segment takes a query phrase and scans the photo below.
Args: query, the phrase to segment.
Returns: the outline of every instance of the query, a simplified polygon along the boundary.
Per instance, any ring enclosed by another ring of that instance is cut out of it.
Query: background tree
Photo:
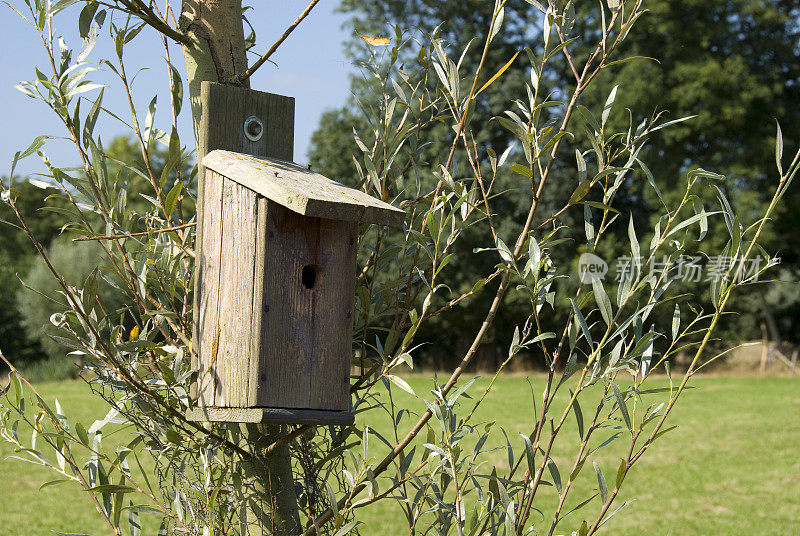
[[[768,141],[772,122],[779,117],[786,140],[800,140],[800,6],[797,2],[781,0],[729,0],[711,3],[695,0],[676,2],[660,0],[650,3],[640,31],[627,40],[621,51],[622,56],[655,58],[649,61],[632,61],[600,75],[605,82],[586,91],[585,104],[591,108],[602,104],[608,96],[596,88],[620,85],[619,97],[627,103],[636,122],[660,112],[668,112],[668,119],[694,117],[653,139],[641,159],[659,163],[650,169],[666,198],[674,199],[679,193],[682,174],[698,166],[727,176],[724,188],[735,208],[743,214],[754,214],[764,209],[771,195],[768,171],[775,161]],[[791,299],[777,300],[774,293],[765,302],[763,289],[757,285],[737,296],[734,307],[740,313],[727,319],[721,333],[724,340],[737,341],[760,338],[765,315],[775,315],[783,338],[799,342],[800,304]],[[800,246],[795,238],[800,216],[794,208],[800,201],[800,189],[796,185],[786,195],[787,203],[780,208],[779,223],[764,236],[765,243],[782,258],[781,286],[787,292],[800,281]],[[656,195],[643,186],[627,200],[620,198],[620,204],[642,221],[649,219],[660,203]],[[587,5],[577,5],[576,30],[599,37],[602,26]],[[709,230],[709,235],[724,242],[723,222]],[[698,285],[684,285],[685,291],[700,292]],[[639,184],[646,184],[639,170]],[[620,251],[608,251],[610,258]],[[706,193],[713,199],[713,190]]]
[[[433,49],[425,50],[428,36],[438,37],[453,55],[458,54],[460,70],[473,73],[483,61],[483,71],[478,83],[478,89],[506,64],[508,70],[493,82],[492,90],[477,95],[472,115],[474,127],[471,133],[478,146],[489,148],[501,156],[514,142],[512,134],[499,123],[490,119],[503,113],[507,106],[507,95],[523,95],[529,77],[524,67],[528,62],[526,46],[536,55],[542,49],[541,30],[537,25],[537,10],[524,0],[511,0],[505,3],[504,19],[484,58],[480,38],[492,19],[493,7],[491,2],[472,0],[456,2],[432,2],[424,0],[376,2],[344,0],[338,9],[348,14],[355,34],[345,46],[348,55],[356,65],[365,65],[376,52],[360,36],[390,36],[398,40],[401,28],[403,37],[411,42],[392,63],[399,66],[415,64],[419,58],[433,57]],[[353,160],[362,154],[352,135],[353,129],[361,131],[366,127],[364,107],[384,91],[377,78],[367,72],[352,76],[351,87],[353,97],[344,107],[323,114],[318,128],[312,136],[309,158],[314,170],[356,186],[360,180]],[[421,330],[419,336],[428,343],[421,363],[439,369],[453,366],[458,353],[465,350],[468,343],[458,334],[477,329],[490,302],[490,295],[479,295],[463,308],[462,315],[433,322]],[[525,200],[530,189],[526,179],[506,169],[500,169],[495,179],[497,191],[511,192],[495,198],[495,217],[500,235],[507,241],[519,233],[527,211]],[[425,144],[414,149],[413,156],[432,170],[446,162],[450,151],[452,130],[447,121],[433,121],[419,132]],[[476,256],[467,263],[459,263],[452,285],[454,297],[468,290],[473,283],[491,270],[494,260],[487,256]],[[481,349],[482,363],[491,368],[502,362],[505,350],[511,342],[510,334],[493,329]],[[474,249],[494,246],[481,231],[467,228],[456,247],[456,258],[464,258]],[[498,324],[505,325],[520,315],[524,305],[518,305],[513,291],[505,299]],[[453,156],[456,164],[453,175],[468,173],[466,151],[458,145]],[[423,177],[425,188],[434,188],[438,179],[429,173]],[[486,172],[490,172],[487,155],[481,154],[481,164]],[[548,193],[543,212],[555,205]],[[410,159],[401,152],[397,159]],[[436,299],[440,306],[447,302]]]
[[[668,119],[697,116],[654,137],[639,160],[659,162],[650,170],[668,200],[676,201],[686,171],[700,166],[730,177],[724,188],[738,210],[750,215],[765,209],[770,197],[768,170],[774,159],[768,143],[769,124],[776,117],[789,118],[784,133],[788,141],[800,139],[798,101],[800,94],[799,8],[795,2],[740,0],[712,3],[693,1],[677,3],[659,0],[650,2],[639,33],[629,36],[619,57],[642,57],[658,59],[632,61],[598,75],[602,81],[584,93],[581,103],[589,109],[601,108],[608,97],[608,88],[620,85],[619,97],[629,104],[634,124],[668,110]],[[465,47],[477,30],[478,19],[472,15],[489,9],[484,1],[440,2],[390,0],[378,3],[356,0],[343,0],[339,9],[350,14],[356,33],[345,48],[356,63],[363,61],[365,48],[357,34],[392,35],[395,25],[433,33],[439,21],[446,21],[439,34],[458,50]],[[346,125],[364,124],[358,103],[369,101],[376,92],[374,77],[357,75],[352,78],[353,101],[324,115],[312,140],[310,155],[314,167],[335,177],[357,177],[351,157],[360,153]],[[757,285],[736,298],[735,307],[741,313],[726,320],[722,337],[731,342],[761,337],[760,327],[767,304],[786,338],[794,339],[800,319],[800,305],[791,300],[764,301]],[[521,1],[506,4],[515,14],[515,23],[504,27],[498,36],[497,49],[486,63],[498,67],[527,45],[537,50],[541,29],[531,17],[531,5]],[[800,258],[794,237],[798,215],[788,208],[797,204],[798,188],[794,187],[781,211],[787,216],[763,238],[781,255],[784,265],[781,278],[790,286],[800,280]],[[648,222],[661,206],[657,195],[648,189],[646,173],[637,167],[628,179],[636,186],[618,199],[621,212],[633,214],[636,222]],[[501,153],[511,140],[507,131],[489,119],[503,112],[489,100],[476,105],[475,116],[484,121],[475,138]],[[584,53],[599,39],[604,27],[593,6],[577,3],[573,34],[591,36],[575,47]],[[435,367],[443,366],[442,355],[451,355],[458,341],[442,339],[441,334],[459,332],[444,321],[432,324],[429,340],[437,342],[425,351]],[[548,208],[560,207],[574,191],[574,172],[556,165],[554,173],[558,178],[544,201]],[[513,197],[498,200],[496,209],[499,233],[506,238],[520,217]],[[567,63],[556,57],[547,71],[546,87],[568,86],[573,76]],[[573,244],[581,243],[583,212],[580,206],[561,215]],[[628,229],[622,226],[612,230],[621,240],[604,245],[600,255],[609,261],[624,255]],[[524,78],[512,73],[495,82],[502,88],[490,98],[518,93]],[[476,325],[486,304],[479,299],[464,304],[463,328]],[[565,247],[555,253],[561,262],[576,262],[583,249]],[[493,336],[484,351],[499,356],[509,341]],[[519,175],[501,174],[502,185],[513,190],[519,187]],[[480,59],[479,46],[466,51],[463,62],[474,66]],[[462,268],[473,276],[487,271],[480,260]],[[708,233],[723,243],[727,234],[721,221]],[[623,128],[629,118],[619,115],[610,120],[615,129]],[[430,139],[440,140],[448,127],[439,124]],[[698,285],[680,283],[686,292],[704,294]],[[578,128],[576,146],[588,143],[584,130]],[[443,154],[435,141],[425,149],[432,155]],[[465,241],[464,247],[486,247],[476,241]],[[507,319],[516,313],[511,295]],[[704,195],[712,200],[716,195],[712,187]],[[706,308],[712,297],[704,293]],[[556,2],[561,9],[567,2]]]
[[[49,269],[40,259],[36,258],[30,270],[21,276],[26,286],[16,292],[16,309],[21,316],[23,332],[34,339],[43,352],[29,363],[21,363],[24,369],[29,369],[30,365],[45,360],[50,362],[46,365],[37,364],[37,369],[44,367],[51,375],[48,379],[58,379],[63,376],[76,376],[79,368],[74,365],[77,358],[66,355],[76,348],[63,344],[69,334],[55,327],[51,321],[51,316],[61,312],[68,308],[58,283],[53,279]],[[82,286],[89,276],[102,264],[104,259],[102,250],[93,242],[74,243],[68,235],[52,240],[47,249],[48,256],[53,266],[60,272],[67,283],[74,286]],[[122,302],[117,292],[100,278],[98,292],[107,308],[108,315],[117,315]],[[38,372],[33,378],[38,379],[44,375]]]
[[[176,130],[183,84],[173,64],[164,71],[173,96],[171,134],[153,127],[155,99],[139,121],[126,69],[125,48],[150,27],[158,31],[169,59],[170,38],[184,47],[195,125],[199,124],[197,85],[201,80],[242,86],[280,41],[248,68],[240,2],[232,0],[185,1],[180,24],[153,1],[86,2],[77,22],[86,39],[80,51],[67,49],[53,29],[61,11],[73,2],[27,1],[27,21],[42,40],[49,65],[18,87],[59,117],[81,160],[83,175],[48,165],[49,186],[65,203],[70,233],[97,244],[106,258],[80,286],[68,281],[26,223],[13,191],[0,183],[1,197],[11,208],[65,297],[66,310],[50,317],[85,357],[85,379],[108,413],[89,427],[70,420],[57,402],[53,406],[18,370],[12,370],[12,388],[0,394],[0,434],[29,461],[46,467],[81,490],[114,536],[141,534],[140,513],[156,514],[163,534],[347,534],[358,527],[358,509],[396,499],[412,533],[517,535],[538,531],[594,534],[609,516],[629,471],[664,432],[669,414],[694,373],[714,359],[705,353],[741,277],[743,262],[729,260],[711,290],[713,308],[707,313],[673,302],[670,277],[651,269],[650,259],[666,257],[671,267],[694,244],[696,226],[703,230],[709,216],[690,202],[722,177],[700,169],[687,172],[681,199],[664,207],[649,240],[640,241],[643,231],[627,219],[628,253],[646,258],[614,292],[600,280],[573,289],[555,282],[573,268],[557,257],[564,240],[582,232],[580,247],[594,253],[625,220],[613,206],[618,192],[638,189],[626,178],[642,146],[666,125],[661,118],[614,131],[607,120],[624,112],[615,91],[595,110],[579,108],[583,92],[606,68],[642,13],[640,0],[597,5],[608,24],[598,41],[590,35],[589,52],[574,57],[568,39],[574,25],[570,7],[528,1],[540,11],[542,50],[528,54],[521,93],[502,96],[506,103],[497,120],[519,148],[503,155],[475,140],[475,111],[514,62],[490,68],[485,61],[510,12],[497,0],[482,32],[482,58],[471,71],[463,69],[459,51],[436,36],[420,36],[421,50],[400,36],[364,38],[371,48],[390,47],[388,57],[370,53],[366,71],[376,79],[381,95],[362,103],[366,128],[357,132],[356,174],[365,190],[406,209],[405,232],[393,236],[369,225],[360,227],[352,360],[361,370],[349,380],[352,409],[385,415],[392,434],[384,437],[367,426],[268,426],[261,423],[200,423],[186,417],[193,380],[214,370],[196,370],[192,339],[192,282],[196,220],[187,220],[181,203],[195,195],[193,177],[182,172],[190,153]],[[506,358],[494,368],[495,379],[523,348],[541,355],[547,366],[541,392],[534,393],[518,448],[490,422],[474,422],[474,410],[492,393],[493,381],[468,406],[464,401],[473,382],[461,378],[494,329],[512,335]],[[461,300],[491,295],[479,327],[454,334],[469,341],[447,379],[406,409],[394,404],[396,388],[415,394],[398,372],[413,364],[426,325],[444,315],[459,323]],[[109,29],[116,57],[102,59],[128,97],[131,130],[142,157],[121,161],[109,156],[93,126],[102,107],[102,91],[91,100],[84,95],[98,88],[84,64],[102,25]],[[781,132],[775,140],[778,169],[775,192],[763,216],[739,220],[721,191],[718,205],[729,235],[724,248],[734,258],[763,257],[758,240],[800,166],[800,153],[783,169]],[[694,353],[689,368],[668,388],[648,389],[652,374],[685,347]],[[562,209],[542,213],[547,186],[570,173],[576,180],[559,186],[573,190]],[[570,63],[576,84],[562,83],[555,92],[546,81],[553,58]],[[514,233],[495,224],[499,205],[524,203]],[[604,473],[593,453],[619,438],[623,458]],[[463,286],[463,268],[486,256],[491,271]],[[167,165],[160,176],[153,171],[152,140],[167,144]],[[109,314],[99,279],[119,291],[119,315]],[[563,230],[561,216],[580,207],[584,215],[580,229]],[[128,204],[134,176],[142,179],[144,210]],[[465,251],[458,243],[479,228],[481,249]],[[580,476],[590,483],[581,492],[572,486],[590,456],[595,469]],[[497,447],[507,452],[508,466],[486,467]],[[13,160],[36,153],[47,140],[42,135]],[[547,330],[561,303],[570,303],[555,330]],[[105,433],[111,423],[123,425],[132,436],[114,435]],[[576,129],[588,125],[588,146],[577,144]],[[425,153],[430,143],[445,138],[440,155]],[[572,503],[583,509],[584,520],[563,513]],[[667,323],[650,314],[665,307],[671,314]],[[522,308],[509,319],[502,316],[507,304]],[[578,434],[562,434],[574,417]],[[774,264],[766,259],[759,276]],[[146,472],[141,456],[155,469]],[[619,431],[605,440],[608,427]]]
[[[29,373],[33,379],[43,378],[56,379],[77,373],[72,360],[63,358],[69,350],[51,338],[55,332],[50,320],[51,315],[62,310],[63,297],[57,296],[58,286],[26,234],[15,221],[16,217],[8,204],[0,207],[0,219],[6,230],[0,236],[0,297],[3,305],[0,309],[0,349],[14,358],[14,364]],[[85,279],[102,260],[102,252],[90,244],[70,243],[72,236],[68,234],[55,244],[70,220],[64,213],[70,204],[53,193],[46,181],[34,177],[29,179],[16,178],[11,186],[15,192],[18,207],[29,226],[30,230],[43,246],[50,248],[59,270],[72,285],[82,284]],[[109,160],[107,164],[108,173],[126,181],[126,195],[129,200],[128,206],[135,221],[146,212],[149,204],[141,195],[147,193],[147,182],[138,174],[127,175],[119,162],[126,162],[141,169],[145,168],[139,146],[130,136],[119,136],[112,139],[105,150]],[[153,173],[160,176],[167,164],[168,150],[153,141],[149,151]],[[191,160],[182,162],[181,174],[190,178],[192,171]],[[114,309],[119,305],[106,285],[105,296]],[[195,210],[191,198],[182,207],[189,214]],[[146,229],[139,220],[137,230]],[[28,287],[20,287],[21,279]],[[52,361],[45,365],[40,361]]]
[[[20,288],[20,279],[24,277],[36,261],[36,251],[27,236],[16,222],[16,217],[8,205],[2,204],[0,208],[0,224],[4,228],[0,235],[0,350],[14,356],[15,362],[22,367],[42,359],[43,351],[36,334],[27,329],[23,321],[23,308],[19,307],[16,297]],[[16,190],[19,209],[31,223],[31,229],[42,237],[43,243],[48,244],[57,236],[60,230],[62,219],[57,213],[47,210],[47,206],[64,208],[57,198],[45,203],[45,191],[26,180],[15,179],[10,186]],[[5,369],[5,364],[1,364],[0,370]]]

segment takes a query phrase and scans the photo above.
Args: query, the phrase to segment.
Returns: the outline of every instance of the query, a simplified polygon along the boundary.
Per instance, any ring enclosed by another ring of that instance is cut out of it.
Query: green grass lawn
[[[663,436],[627,477],[618,501],[637,499],[604,526],[606,534],[701,535],[721,534],[800,535],[800,379],[705,377],[694,380],[695,389],[687,392],[674,411],[671,422],[681,427]],[[33,536],[64,532],[107,533],[84,492],[66,485],[37,489],[41,483],[54,477],[45,469],[13,460],[1,460],[0,465],[0,536]],[[523,376],[500,377],[492,394],[476,415],[474,422],[496,421],[505,428],[516,452],[523,448],[517,432],[529,431],[533,419],[530,388]],[[82,381],[42,384],[41,391],[59,400],[69,416],[89,423],[105,414],[105,408],[89,397]],[[389,501],[361,510],[362,534],[387,536],[407,532],[397,504]],[[593,457],[612,481],[624,445],[619,440]],[[574,493],[565,510],[593,493],[597,481],[588,462],[574,487]],[[567,441],[557,445],[554,458],[564,474],[569,471],[569,442],[577,435],[572,418],[563,433]],[[597,499],[559,525],[558,533],[571,533],[584,517],[590,517],[599,507]],[[369,422],[359,419],[359,426],[368,424],[388,437],[392,435],[389,421],[374,414]],[[537,506],[547,513],[555,502],[555,491],[545,487],[537,498]],[[422,398],[431,385],[431,379],[413,375],[407,380]],[[394,402],[419,413],[424,407],[422,402],[402,393]],[[492,452],[489,459],[501,475],[507,464],[505,450]],[[0,458],[13,454],[7,444],[0,444]],[[479,379],[470,391],[476,395],[487,382]],[[538,397],[542,378],[531,379]],[[611,431],[597,434],[600,443]],[[145,522],[145,529],[154,527],[152,522]],[[496,446],[503,434],[495,435]],[[590,410],[586,399],[584,413]]]

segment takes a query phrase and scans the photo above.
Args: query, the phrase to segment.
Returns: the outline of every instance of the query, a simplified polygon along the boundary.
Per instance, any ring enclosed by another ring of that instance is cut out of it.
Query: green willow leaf
[[[133,493],[137,491],[135,488],[129,486],[110,484],[103,484],[88,488],[85,490],[89,492],[108,493]]]
[[[527,167],[520,164],[514,164],[511,169],[517,173],[530,179],[534,178],[533,177],[531,170]]]
[[[401,378],[397,376],[393,375],[387,375],[386,377],[394,384],[403,390],[414,396],[417,396],[413,390],[407,382]]]
[[[572,298],[570,298],[574,313],[578,323],[585,337],[591,346],[594,346],[594,342],[591,335],[588,325],[585,319],[578,306]]]
[[[615,382],[611,381],[610,384],[614,393],[619,408],[627,427],[629,431],[632,431],[632,425],[631,420],[625,400],[623,396]]]
[[[680,324],[681,316],[680,308],[678,304],[676,304],[674,309],[671,330],[672,341],[676,340],[679,333]]]
[[[580,183],[571,196],[568,202],[569,206],[575,204],[582,200],[588,193],[590,189],[592,183],[590,179],[585,179]]]
[[[595,300],[600,310],[602,316],[607,326],[612,326],[613,320],[613,316],[611,303],[602,283],[599,279],[593,279],[592,282],[593,292]]]
[[[555,463],[552,459],[548,459],[547,464],[548,469],[550,473],[555,487],[558,493],[561,494],[563,490],[562,482],[560,473]]]
[[[626,475],[628,467],[626,461],[623,459],[621,459],[620,465],[619,465],[616,478],[616,487],[618,490],[621,486]]]
[[[608,488],[607,483],[603,474],[598,464],[593,460],[593,465],[597,475],[598,487],[602,503],[605,504],[607,500],[608,496]]]
[[[602,112],[601,119],[601,127],[604,127],[608,119],[616,98],[617,91],[619,86],[615,85],[612,89],[607,99]],[[611,2],[608,3],[611,4]]]
[[[584,438],[584,420],[580,406],[577,398],[574,394],[571,388],[569,391],[571,396],[573,397],[572,408],[574,412],[576,419],[579,437],[582,439]]]
[[[576,149],[576,158],[578,171],[578,175],[579,183],[583,182],[587,177],[587,167],[586,162],[580,150]]]

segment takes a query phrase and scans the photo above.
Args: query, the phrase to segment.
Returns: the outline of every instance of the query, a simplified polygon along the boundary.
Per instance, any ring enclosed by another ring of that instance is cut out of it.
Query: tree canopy
[[[630,112],[613,114],[608,120],[617,127],[665,112],[668,120],[693,117],[654,136],[640,159],[659,163],[650,169],[667,200],[679,195],[682,176],[690,169],[701,167],[727,176],[724,188],[738,210],[751,215],[763,209],[773,184],[775,120],[780,121],[787,143],[800,139],[799,77],[800,73],[798,10],[797,2],[741,0],[709,3],[696,0],[681,2],[649,1],[638,31],[627,40],[619,57],[638,58],[602,71],[602,81],[588,89],[581,103],[591,109],[601,109],[610,89],[619,83],[620,100],[630,106]],[[397,27],[410,32],[434,32],[459,55],[473,38],[486,35],[492,6],[482,1],[445,2],[390,0],[378,3],[361,0],[343,0],[339,9],[349,15],[358,35],[394,36]],[[352,126],[365,124],[359,105],[375,93],[373,78],[355,75],[352,79],[353,99],[344,106],[324,115],[313,137],[310,155],[314,168],[347,181],[356,177],[352,156],[360,153],[352,135]],[[507,3],[508,16],[486,61],[487,67],[482,83],[525,46],[540,47],[542,30],[533,23],[536,7],[523,0]],[[510,134],[491,118],[509,106],[503,96],[523,94],[523,69],[511,69],[493,83],[502,89],[491,92],[493,100],[479,101],[474,113],[481,118],[475,138],[479,145],[493,148],[499,154],[510,142]],[[778,223],[767,244],[783,258],[782,279],[797,280],[800,248],[792,238],[800,222],[790,207],[797,205],[797,186],[789,193]],[[739,298],[746,312],[730,322],[725,336],[733,339],[758,337],[763,308],[759,289]],[[658,197],[647,192],[645,175],[639,168],[630,176],[642,186],[620,202],[636,221],[645,222],[655,211]],[[602,30],[603,21],[592,15],[593,7],[577,6],[574,34],[590,36],[574,46],[591,46]],[[499,234],[511,233],[519,220],[511,195],[496,206]],[[798,305],[785,300],[773,303],[784,334],[797,332]],[[440,132],[424,150],[430,162],[445,159],[449,148],[448,125],[436,125]],[[552,204],[568,199],[574,188],[574,170],[554,170],[562,186],[551,189]],[[565,61],[549,73],[549,87],[563,87],[575,82]],[[370,51],[356,34],[346,45],[347,54],[358,64]],[[477,321],[484,305],[479,299],[464,306],[464,322]],[[473,43],[464,54],[462,62],[475,68],[483,52]],[[562,216],[568,225],[581,221],[582,213],[570,210]],[[464,270],[486,272],[488,267],[473,263]],[[514,189],[519,182],[506,176],[505,188]],[[627,243],[625,226],[619,226],[622,243]],[[724,230],[709,232],[723,240]],[[581,225],[570,225],[574,232],[582,233]],[[574,259],[581,252],[567,248]],[[442,336],[437,336],[437,346],[443,347]],[[513,317],[513,307],[504,310]]]

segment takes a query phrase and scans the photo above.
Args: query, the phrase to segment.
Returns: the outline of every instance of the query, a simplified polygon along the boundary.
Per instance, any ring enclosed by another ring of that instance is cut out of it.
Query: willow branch
[[[150,7],[140,0],[119,0],[119,4],[111,6],[136,16],[160,33],[183,45],[191,46],[192,42],[189,36],[173,28],[165,21],[158,17]],[[120,9],[119,5],[120,4],[124,5],[124,9]]]
[[[188,223],[172,227],[147,231],[125,234],[82,237],[72,239],[73,242],[104,240],[113,240],[122,239],[140,236],[149,236],[149,235],[175,231],[195,226],[195,222]]]
[[[257,69],[261,67],[278,48],[288,37],[301,22],[310,14],[311,10],[315,7],[319,0],[312,0],[311,2],[295,21],[291,24],[276,42],[250,67],[235,80],[236,85],[240,85],[250,77]]]

